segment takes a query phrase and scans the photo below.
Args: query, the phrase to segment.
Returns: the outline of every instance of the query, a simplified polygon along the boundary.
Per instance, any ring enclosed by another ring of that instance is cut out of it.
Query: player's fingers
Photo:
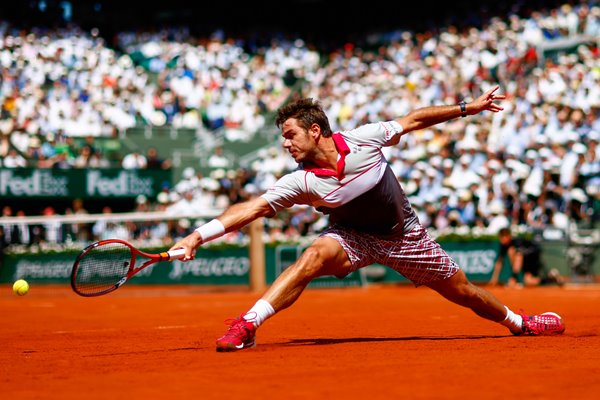
[[[497,85],[487,90],[484,95],[489,98],[490,96],[494,96],[494,93],[499,89],[499,85]]]
[[[185,249],[185,255],[181,258],[179,259],[182,261],[186,261],[194,259],[195,253],[195,249],[191,246],[186,245],[182,242],[178,242],[172,246],[169,250]]]
[[[176,243],[172,246],[169,248],[169,252],[170,251],[174,250],[183,248],[185,247],[178,242]]]
[[[193,260],[195,257],[195,251],[194,249],[190,247],[186,247],[186,253],[184,257],[183,256],[182,261],[186,261]]]

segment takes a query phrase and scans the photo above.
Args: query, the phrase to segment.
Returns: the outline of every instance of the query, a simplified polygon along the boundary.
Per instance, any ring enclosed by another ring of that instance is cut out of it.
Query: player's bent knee
[[[324,266],[324,261],[321,250],[315,246],[310,246],[304,251],[296,264],[303,271],[304,275],[311,278],[319,276],[323,274]]]
[[[305,250],[296,264],[303,272],[305,276],[312,278],[326,275],[345,276],[349,273],[351,265],[344,252],[340,251],[336,248],[331,246],[327,240],[318,240]]]

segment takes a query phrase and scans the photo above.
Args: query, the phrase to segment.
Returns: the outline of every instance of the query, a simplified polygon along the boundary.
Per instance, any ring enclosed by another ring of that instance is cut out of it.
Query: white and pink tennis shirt
[[[338,172],[322,169],[304,169],[301,164],[299,169],[282,177],[262,195],[276,212],[296,204],[311,205],[321,212],[329,215],[330,223],[343,226],[387,238],[398,237],[408,232],[418,223],[418,219],[397,179],[383,155],[381,148],[395,143],[396,136],[402,134],[403,127],[395,121],[366,124],[352,130],[332,134],[333,139],[339,154],[337,167]]]

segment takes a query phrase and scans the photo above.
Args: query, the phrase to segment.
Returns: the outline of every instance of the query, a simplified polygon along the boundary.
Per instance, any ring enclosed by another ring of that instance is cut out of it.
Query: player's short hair
[[[320,102],[311,98],[304,98],[292,102],[283,106],[278,110],[277,117],[275,122],[277,127],[280,128],[287,119],[294,118],[298,121],[299,125],[308,130],[312,124],[316,124],[320,126],[322,135],[325,137],[329,137],[333,133],[330,126],[328,118],[324,111]]]

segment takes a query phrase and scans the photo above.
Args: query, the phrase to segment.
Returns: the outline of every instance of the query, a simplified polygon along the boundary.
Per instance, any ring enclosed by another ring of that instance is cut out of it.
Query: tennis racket
[[[109,239],[96,242],[84,248],[75,260],[71,274],[71,285],[74,292],[81,296],[90,297],[104,295],[114,291],[123,285],[132,277],[143,269],[155,263],[162,261],[168,261],[182,258],[185,254],[185,249],[180,249],[154,254],[142,252],[126,241],[117,239]]]

